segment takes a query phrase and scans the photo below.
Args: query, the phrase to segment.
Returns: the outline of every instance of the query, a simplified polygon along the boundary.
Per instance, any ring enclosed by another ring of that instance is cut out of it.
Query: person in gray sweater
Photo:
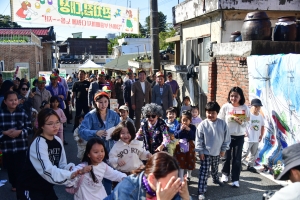
[[[213,179],[213,183],[223,186],[219,179],[218,174],[218,169],[219,161],[220,157],[223,157],[227,149],[229,149],[229,145],[231,140],[226,122],[224,120],[217,118],[220,107],[217,102],[208,102],[205,107],[206,115],[207,119],[203,120],[198,127],[196,132],[196,136],[195,151],[198,152],[200,159],[199,180],[198,185],[198,189],[199,199],[205,199],[204,193],[206,192],[207,188],[207,183],[209,167],[211,166],[211,174]]]

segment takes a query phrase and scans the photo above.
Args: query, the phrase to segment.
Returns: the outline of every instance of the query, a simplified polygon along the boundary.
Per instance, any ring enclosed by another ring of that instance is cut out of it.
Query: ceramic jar
[[[241,32],[242,38],[243,41],[260,40],[271,40],[271,33],[272,35],[271,27],[271,23],[268,16],[267,15],[264,11],[257,11],[253,12],[247,13],[246,17],[245,17]]]
[[[273,37],[274,41],[295,41],[297,37],[297,31],[296,22],[296,18],[293,16],[288,16],[284,17],[279,17],[275,27],[274,30]]]

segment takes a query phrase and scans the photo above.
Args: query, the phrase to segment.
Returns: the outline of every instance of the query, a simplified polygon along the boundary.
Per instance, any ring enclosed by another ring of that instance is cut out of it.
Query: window
[[[187,40],[186,43],[186,63],[187,65],[192,64],[196,65],[195,66],[199,65],[200,62],[208,62],[210,58],[208,51],[208,50],[210,43],[210,37],[205,37],[207,38],[199,38],[191,40]]]

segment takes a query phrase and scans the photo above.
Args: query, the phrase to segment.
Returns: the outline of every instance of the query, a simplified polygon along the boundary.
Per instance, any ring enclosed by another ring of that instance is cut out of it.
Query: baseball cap
[[[129,67],[126,72],[128,74],[132,74],[133,72]]]
[[[57,79],[59,77],[57,73],[53,73],[50,75],[50,79]]]
[[[251,106],[263,106],[260,100],[258,99],[252,99],[251,104]]]
[[[38,83],[46,83],[46,79],[44,77],[40,76],[39,78],[38,76]]]
[[[299,155],[300,149],[300,143],[296,143],[283,149],[282,153],[282,157],[284,165],[284,169],[277,178],[277,180],[289,180],[289,170],[297,166],[300,166],[300,153]]]
[[[103,71],[98,75],[101,76],[105,76],[105,73]]]
[[[103,86],[102,89],[102,91],[107,92],[111,92],[111,90],[110,86]]]
[[[164,74],[160,71],[159,70],[156,74],[156,77],[164,77]]]
[[[120,106],[119,110],[124,110],[128,111],[130,109],[125,105],[121,105],[123,106]]]

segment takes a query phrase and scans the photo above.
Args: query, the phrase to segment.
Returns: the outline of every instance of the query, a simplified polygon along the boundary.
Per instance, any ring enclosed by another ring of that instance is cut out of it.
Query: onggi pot
[[[268,16],[267,15],[264,11],[254,11],[256,12],[251,12],[246,15],[241,31],[242,39],[243,41],[260,40],[271,40],[271,33],[272,35],[271,27],[271,23]]]
[[[296,18],[293,16],[287,16],[285,17],[279,17],[275,27],[274,30],[273,37],[274,41],[295,41],[297,38],[297,33]]]

